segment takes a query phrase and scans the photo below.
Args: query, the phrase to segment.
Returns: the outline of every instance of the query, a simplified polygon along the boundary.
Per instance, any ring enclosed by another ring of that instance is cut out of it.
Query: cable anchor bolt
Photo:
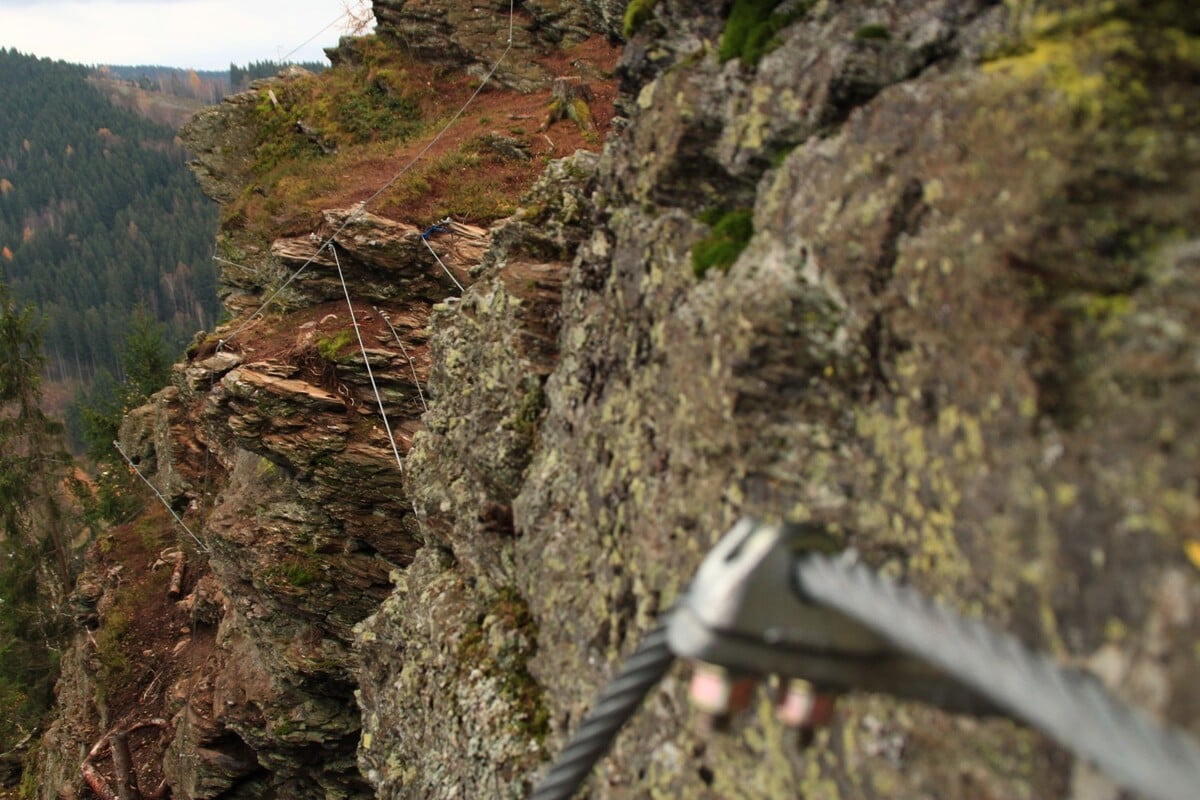
[[[831,699],[816,699],[852,691],[876,692],[927,702],[949,710],[994,714],[992,705],[924,661],[898,649],[877,632],[841,612],[810,599],[799,582],[796,569],[807,557],[839,550],[833,530],[820,524],[771,524],[743,518],[717,544],[703,562],[673,614],[667,631],[669,648],[681,659],[720,667],[734,675],[776,675],[783,679],[800,679],[819,689],[808,702],[802,688],[791,698],[786,691],[780,712],[788,719],[797,719],[799,728],[816,728],[826,723],[833,706]],[[721,696],[701,678],[701,699]],[[855,554],[849,550],[837,557],[854,560]]]

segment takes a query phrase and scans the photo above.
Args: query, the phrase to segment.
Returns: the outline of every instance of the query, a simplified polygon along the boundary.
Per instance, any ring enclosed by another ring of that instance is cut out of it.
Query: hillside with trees
[[[275,76],[284,66],[298,66],[315,73],[323,70],[327,65],[314,62],[291,63],[266,60],[254,62],[244,66],[231,63],[228,70],[199,70],[153,65],[124,66],[116,65],[102,65],[90,73],[89,80],[113,103],[154,121],[165,124],[177,129],[203,108],[219,103],[226,95],[245,90],[254,79]]]
[[[286,66],[296,66],[315,74],[323,71],[327,65],[317,62],[310,62],[282,63],[272,60],[252,61],[243,67],[231,62],[228,77],[231,91],[235,92],[247,89],[252,81],[259,79],[273,77]]]
[[[0,785],[16,775],[49,707],[65,637],[73,624],[68,600],[93,523],[126,509],[130,501],[125,471],[113,469],[111,444],[121,412],[164,383],[171,358],[198,328],[214,325],[217,316],[216,279],[209,248],[217,220],[214,206],[201,196],[185,166],[187,155],[170,128],[113,105],[88,80],[90,69],[0,49],[0,107],[5,108],[5,124],[0,127]],[[64,424],[55,418],[74,391],[75,438],[103,468],[93,484],[78,470],[67,448]]]
[[[81,505],[85,493],[62,442],[62,426],[41,411],[41,342],[33,309],[17,305],[0,280],[0,611],[0,782],[19,771],[21,759],[51,701],[54,682],[58,674],[58,658],[71,622],[66,600],[78,571],[82,544],[89,540]]]
[[[96,74],[110,79],[127,81],[146,91],[160,92],[178,97],[193,99],[209,104],[218,102],[229,93],[229,72],[222,70],[199,70],[157,65],[102,65],[96,69]]]
[[[164,326],[170,347],[180,349],[196,330],[213,326],[217,317],[216,270],[210,258],[217,208],[201,195],[185,165],[188,156],[170,128],[113,105],[88,80],[88,68],[0,49],[0,105],[5,111],[5,123],[0,128],[0,270],[16,302],[33,305],[41,317],[48,381],[73,385],[88,384],[105,372],[122,381],[129,370],[119,356],[136,307]]]

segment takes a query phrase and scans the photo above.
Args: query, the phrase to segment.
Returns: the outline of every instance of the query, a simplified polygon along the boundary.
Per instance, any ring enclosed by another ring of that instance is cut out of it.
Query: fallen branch
[[[108,786],[104,778],[100,775],[92,764],[85,762],[81,770],[84,781],[99,800],[117,800],[116,796]]]
[[[143,691],[140,698],[143,702],[147,701],[161,680],[161,673],[152,671],[153,677],[151,681]]]

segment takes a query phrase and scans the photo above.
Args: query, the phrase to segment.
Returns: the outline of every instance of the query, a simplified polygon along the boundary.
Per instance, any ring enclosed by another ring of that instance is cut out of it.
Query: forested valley
[[[7,120],[0,130],[0,271],[17,305],[32,304],[40,324],[45,357],[46,397],[55,412],[62,412],[66,397],[96,384],[112,396],[114,386],[126,382],[131,368],[120,356],[133,327],[146,331],[158,327],[169,351],[178,352],[195,331],[213,326],[218,312],[215,266],[209,256],[218,214],[214,205],[201,194],[185,165],[187,155],[170,128],[113,105],[87,79],[89,68],[0,49],[0,100]],[[71,414],[75,443],[81,442],[78,413]]]

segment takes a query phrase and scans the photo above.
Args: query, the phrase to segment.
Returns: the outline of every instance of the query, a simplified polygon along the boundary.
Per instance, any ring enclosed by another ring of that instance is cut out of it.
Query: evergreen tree
[[[34,320],[32,307],[18,308],[15,303],[6,284],[0,282],[0,408],[15,403],[17,410],[15,420],[22,423],[32,420],[40,420],[41,412],[36,401],[40,391],[40,375],[43,359],[40,347],[40,338]]]
[[[167,341],[165,327],[154,319],[143,304],[139,303],[132,314],[121,349],[121,362],[125,378],[127,402],[134,406],[140,403],[151,394],[164,386],[168,382],[173,361],[172,351]]]
[[[113,460],[113,442],[117,439],[120,422],[127,409],[124,388],[107,369],[100,368],[90,386],[78,390],[73,409],[78,409],[80,441],[86,446],[86,455],[99,465]]]
[[[230,64],[229,76],[231,88],[234,92],[246,89],[252,81],[263,78],[274,77],[279,71],[288,66],[297,66],[315,74],[323,71],[329,66],[321,62],[280,62],[269,60],[251,62],[244,67],[240,67],[234,63]]]
[[[133,481],[112,443],[117,440],[122,419],[131,410],[142,404],[169,381],[173,358],[162,325],[153,319],[144,306],[138,305],[124,334],[120,348],[124,380],[118,381],[105,369],[100,370],[90,388],[79,393],[75,404],[78,408],[78,422],[87,453],[99,467],[96,483],[100,515],[109,520],[120,518],[130,511],[135,498]]]
[[[79,524],[63,500],[63,484],[69,479],[71,461],[62,448],[60,427],[41,412],[39,379],[41,366],[40,337],[33,310],[16,305],[6,285],[0,280],[0,751],[9,751],[15,743],[31,732],[50,703],[57,670],[56,652],[67,631],[67,617],[62,613],[64,600],[74,578],[75,563],[70,552],[73,531]]]

